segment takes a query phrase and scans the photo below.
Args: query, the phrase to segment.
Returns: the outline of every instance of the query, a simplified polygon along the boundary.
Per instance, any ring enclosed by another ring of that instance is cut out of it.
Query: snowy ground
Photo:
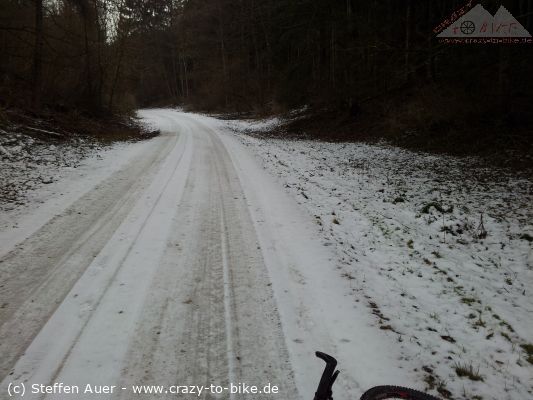
[[[98,143],[84,138],[74,138],[66,140],[45,140],[14,132],[8,132],[1,130],[0,135],[0,206],[2,211],[8,211],[24,204],[29,200],[28,195],[35,191],[40,186],[50,184],[61,179],[70,170],[77,168],[82,160],[91,155],[95,155],[102,150]]]
[[[533,188],[531,180],[514,178],[512,174],[484,167],[478,161],[415,153],[384,145],[350,144],[275,139],[257,131],[268,130],[269,121],[255,124],[234,121],[229,124],[243,143],[262,164],[315,219],[324,245],[333,248],[336,255],[336,273],[348,281],[352,292],[351,301],[365,305],[374,318],[373,326],[383,331],[400,351],[399,364],[410,371],[410,384],[421,383],[434,392],[462,399],[529,399],[533,393],[533,295],[533,258],[532,253],[533,227]],[[365,369],[365,360],[360,360],[360,368]]]
[[[160,385],[164,391],[156,398],[176,398],[169,390],[171,385],[224,385],[241,382],[251,385],[277,385],[280,391],[273,399],[311,399],[324,364],[314,357],[315,349],[335,354],[347,371],[336,388],[336,399],[349,400],[382,377],[397,385],[407,377],[394,365],[396,350],[386,342],[386,337],[374,337],[370,318],[353,313],[354,305],[347,301],[348,283],[335,273],[329,248],[321,246],[313,220],[269,176],[234,137],[220,129],[225,125],[214,119],[170,110],[143,110],[143,119],[163,132],[158,138],[117,149],[103,170],[95,159],[87,158],[83,174],[75,174],[43,187],[58,185],[57,191],[44,196],[44,204],[31,203],[13,226],[3,225],[0,260],[0,399],[9,398],[8,391],[12,384],[120,385],[120,392],[95,398],[132,398],[133,385]],[[369,359],[366,366],[372,373],[355,373],[358,359]],[[70,398],[65,395],[49,395],[47,399]],[[43,398],[38,393],[26,394],[26,398]],[[154,395],[136,396],[153,399]]]
[[[66,209],[75,201],[125,165],[131,159],[139,155],[144,149],[142,143],[133,143],[119,142],[104,146],[95,141],[81,137],[58,141],[43,140],[18,133],[1,131],[0,139],[0,256],[12,249],[14,245],[27,238],[52,218]]]
[[[126,389],[115,395],[90,398],[131,398],[131,385],[222,384],[233,382],[280,385],[280,394],[271,399],[312,399],[323,364],[314,358],[315,349],[337,356],[342,373],[335,386],[335,399],[356,399],[365,389],[378,384],[405,385],[463,399],[530,399],[533,368],[525,351],[533,341],[531,289],[533,285],[531,182],[506,176],[469,161],[409,153],[392,147],[263,139],[243,133],[247,129],[266,131],[276,120],[254,124],[216,120],[208,117],[163,109],[140,112],[145,121],[163,134],[149,141],[116,145],[75,157],[66,156],[69,166],[61,166],[62,155],[73,150],[46,147],[32,153],[4,141],[3,176],[20,183],[26,173],[37,183],[14,200],[5,202],[0,217],[0,399],[5,398],[10,382],[120,385]],[[140,398],[176,398],[165,392]],[[466,372],[478,382],[456,374]]]

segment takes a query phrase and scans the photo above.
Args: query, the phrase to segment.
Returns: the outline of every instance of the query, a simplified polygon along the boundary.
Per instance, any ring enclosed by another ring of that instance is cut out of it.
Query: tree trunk
[[[35,111],[40,111],[42,105],[41,102],[42,80],[42,62],[44,42],[43,31],[43,0],[35,0],[35,41],[33,67],[33,87],[32,106]]]
[[[219,42],[221,59],[221,63],[223,75],[223,89],[224,93],[225,105],[227,107],[229,102],[228,99],[227,87],[228,81],[227,66],[226,51],[225,38],[224,27],[224,23],[222,11],[222,7],[220,1],[221,0],[217,1],[217,5],[219,17]]]
[[[406,9],[406,16],[405,47],[405,69],[404,71],[405,79],[408,80],[410,76],[409,66],[410,62],[410,35],[411,13],[411,0],[407,0]]]
[[[115,93],[118,83],[120,75],[120,71],[122,66],[122,62],[124,54],[125,41],[126,35],[124,35],[119,42],[119,53],[113,81],[111,88],[109,100],[109,104],[108,108],[111,113],[113,112],[113,105]]]

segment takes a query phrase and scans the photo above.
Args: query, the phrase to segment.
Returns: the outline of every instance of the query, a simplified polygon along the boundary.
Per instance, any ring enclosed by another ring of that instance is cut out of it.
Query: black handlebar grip
[[[325,353],[319,352],[317,351],[315,354],[316,356],[326,362],[326,364],[315,395],[314,400],[327,400],[332,398],[332,392],[331,388],[339,373],[339,371],[335,371],[337,360],[333,357]]]
[[[337,360],[333,357],[325,353],[318,351],[316,351],[315,354],[317,357],[323,360],[328,364],[331,364],[333,367],[334,369],[337,364]]]

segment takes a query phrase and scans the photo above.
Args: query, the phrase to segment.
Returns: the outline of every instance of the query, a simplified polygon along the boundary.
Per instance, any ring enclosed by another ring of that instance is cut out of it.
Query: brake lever
[[[320,352],[316,351],[315,355],[327,363],[322,374],[317,390],[315,394],[314,400],[332,400],[332,387],[340,371],[335,371],[337,360],[333,357],[325,353]]]

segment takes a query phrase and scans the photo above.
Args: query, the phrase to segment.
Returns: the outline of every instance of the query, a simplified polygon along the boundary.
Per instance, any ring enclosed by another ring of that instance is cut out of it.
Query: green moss
[[[475,303],[479,301],[478,300],[474,298],[463,297],[462,299],[461,297],[461,302],[465,304],[470,305],[470,306]]]
[[[526,352],[527,356],[527,361],[531,364],[533,364],[533,344],[523,344],[519,346]]]

